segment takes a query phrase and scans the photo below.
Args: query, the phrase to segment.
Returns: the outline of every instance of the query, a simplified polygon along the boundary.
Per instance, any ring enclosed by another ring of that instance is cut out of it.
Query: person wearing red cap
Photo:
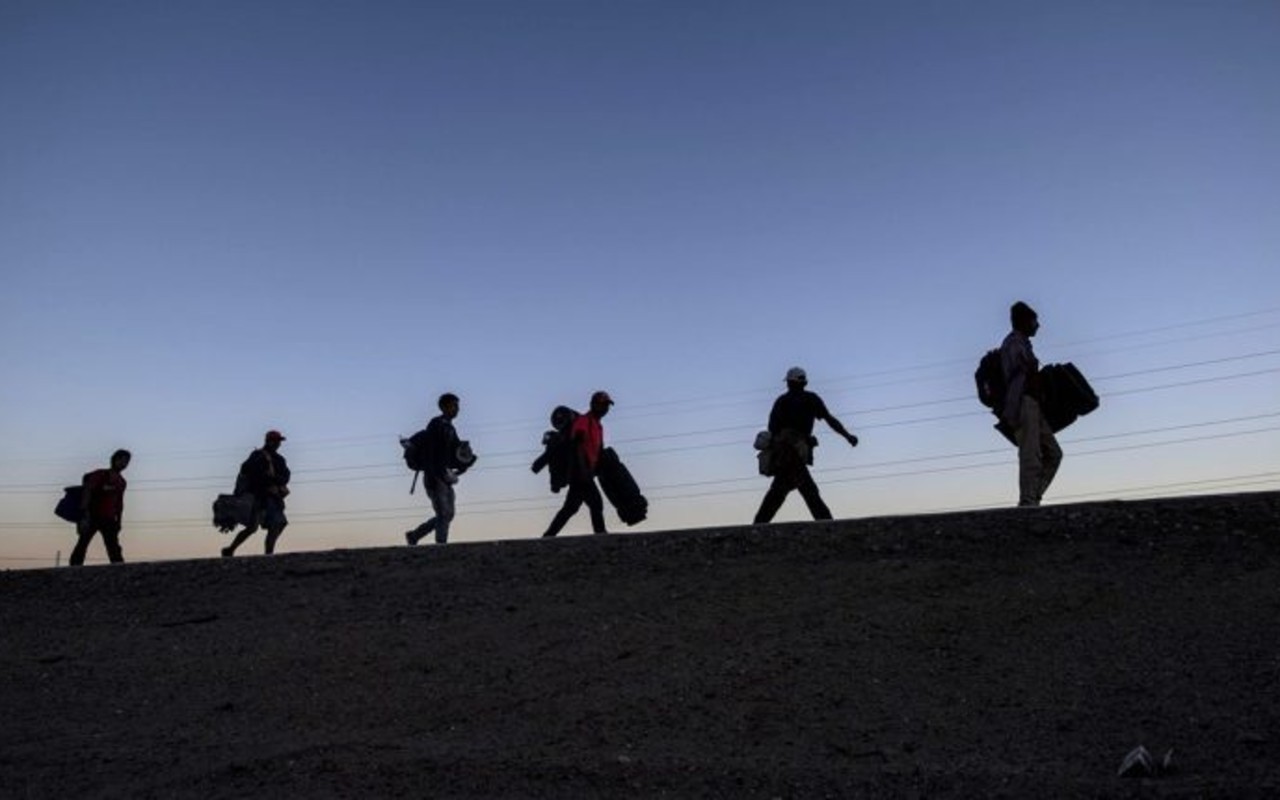
[[[606,391],[597,391],[592,395],[588,412],[577,417],[572,424],[569,432],[570,444],[574,449],[574,457],[570,459],[569,489],[563,505],[544,534],[544,538],[556,536],[584,503],[588,506],[594,534],[606,534],[603,512],[603,499],[595,481],[596,470],[603,447],[603,430],[601,421],[614,402]]]
[[[221,550],[222,557],[232,557],[239,546],[261,527],[266,528],[265,554],[272,554],[278,539],[288,522],[284,512],[285,506],[284,498],[289,494],[288,485],[291,475],[285,458],[278,453],[281,444],[286,438],[280,431],[272,429],[265,434],[263,447],[253,451],[241,466],[235,489],[235,494],[250,493],[255,497],[252,522],[243,530],[238,533],[230,545]]]

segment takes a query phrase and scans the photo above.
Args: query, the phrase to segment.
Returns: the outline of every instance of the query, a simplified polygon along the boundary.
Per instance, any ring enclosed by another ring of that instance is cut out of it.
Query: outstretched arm
[[[839,420],[832,415],[828,414],[826,421],[833,431],[840,435],[848,441],[851,446],[857,446],[858,442],[858,438],[847,430]]]

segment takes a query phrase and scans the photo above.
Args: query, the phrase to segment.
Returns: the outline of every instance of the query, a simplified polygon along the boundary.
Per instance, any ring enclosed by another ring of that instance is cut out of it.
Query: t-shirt
[[[600,420],[591,414],[580,414],[573,423],[570,429],[570,438],[576,442],[584,455],[590,469],[595,470],[603,447],[603,429]]]
[[[805,437],[811,437],[816,419],[827,420],[830,415],[822,399],[815,393],[802,389],[788,391],[776,399],[770,414],[768,428],[771,434],[777,434],[784,430],[791,430]]]
[[[128,483],[123,476],[108,469],[99,469],[86,474],[83,479],[85,490],[88,494],[88,509],[90,517],[96,520],[120,520],[123,510],[123,496]]]

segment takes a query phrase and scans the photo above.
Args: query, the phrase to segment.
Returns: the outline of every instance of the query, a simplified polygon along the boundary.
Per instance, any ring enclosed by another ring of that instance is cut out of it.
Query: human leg
[[[254,507],[250,515],[250,522],[240,531],[234,537],[230,545],[221,549],[222,557],[232,557],[238,547],[242,544],[263,525],[265,507],[259,501],[255,500]]]
[[[69,563],[70,566],[80,566],[84,564],[88,546],[96,531],[94,526],[89,522],[83,522],[77,526],[77,541],[70,556]]]
[[[103,523],[99,528],[109,559],[110,563],[123,563],[124,559],[119,541],[119,536],[121,528],[119,522],[111,522],[109,523]]]
[[[571,517],[577,513],[583,503],[583,497],[579,483],[574,483],[569,486],[563,507],[556,514],[547,530],[543,535],[544,538],[556,536],[560,532]]]
[[[446,484],[442,484],[429,494],[435,515],[435,540],[437,544],[447,544],[451,521],[455,517],[456,497],[453,486]]]
[[[797,487],[811,514],[815,520],[832,520],[832,513],[821,497],[820,492],[807,467],[802,467]]]
[[[274,553],[276,543],[288,523],[284,513],[283,501],[277,497],[267,497],[263,519],[263,524],[266,529],[266,535],[264,545],[265,554],[270,555]]]
[[[1045,428],[1039,404],[1036,400],[1028,396],[1024,396],[1021,403],[1020,416],[1015,438],[1018,444],[1019,476],[1019,506],[1038,506],[1043,473],[1042,449],[1042,428]]]
[[[583,485],[583,502],[588,506],[593,532],[597,534],[607,533],[603,512],[603,498],[593,478]]]
[[[794,486],[790,480],[781,475],[775,475],[769,489],[763,499],[752,524],[765,524],[771,522],[773,518],[781,507],[787,496]]]
[[[1042,425],[1040,437],[1040,446],[1042,465],[1040,480],[1037,490],[1037,502],[1041,499],[1054,479],[1061,463],[1062,457],[1062,450],[1055,437],[1048,425]]]

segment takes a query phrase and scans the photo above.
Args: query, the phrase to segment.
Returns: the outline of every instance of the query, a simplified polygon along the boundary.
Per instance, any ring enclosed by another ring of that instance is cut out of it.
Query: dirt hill
[[[1,573],[0,578],[0,796],[8,798],[476,797],[1275,797],[1280,781],[1280,494],[1262,494],[706,530]],[[1172,748],[1172,773],[1148,779],[1116,777],[1122,757],[1140,743],[1159,757]]]

